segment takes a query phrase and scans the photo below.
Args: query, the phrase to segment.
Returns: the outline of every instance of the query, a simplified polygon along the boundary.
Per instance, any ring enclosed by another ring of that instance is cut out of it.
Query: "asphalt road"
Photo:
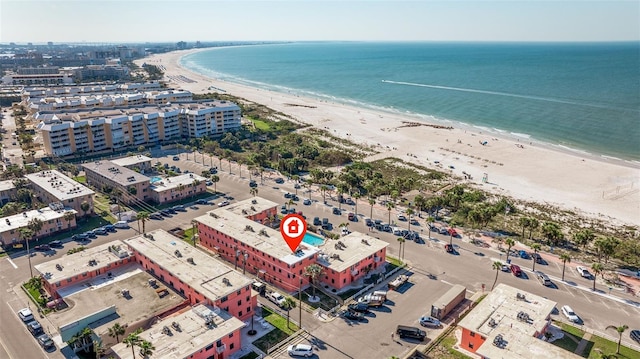
[[[482,285],[489,289],[493,283],[496,273],[491,268],[493,260],[501,258],[497,249],[474,246],[465,239],[454,239],[459,255],[446,254],[443,247],[450,237],[432,233],[431,237],[422,244],[406,241],[405,256],[413,272],[411,286],[406,292],[390,298],[394,304],[368,318],[368,322],[357,324],[339,318],[324,324],[303,310],[303,326],[311,335],[295,339],[309,342],[320,348],[322,358],[358,358],[365,350],[376,357],[382,353],[386,356],[404,354],[416,344],[408,341],[392,342],[389,334],[397,324],[415,325],[420,315],[426,313],[432,301],[445,292],[451,284],[462,284],[472,293],[482,290]],[[565,282],[560,281],[562,265],[550,260],[548,265],[537,265],[535,269],[544,271],[557,284],[555,288],[543,287],[531,274],[531,261],[514,258],[513,263],[519,264],[527,276],[518,279],[509,273],[499,272],[498,281],[548,298],[557,302],[559,307],[568,303],[583,320],[584,326],[603,334],[607,325],[627,324],[632,329],[640,328],[640,298],[614,292],[610,298],[608,288],[601,284],[597,285],[602,292],[591,292],[591,281],[578,276],[574,263],[567,266]],[[0,258],[0,285],[6,289],[0,292],[0,358],[63,358],[59,350],[45,355],[14,312],[27,305],[24,294],[18,295],[13,289],[20,283],[28,279],[29,273],[25,252],[9,258]],[[245,167],[241,172],[234,163],[229,174],[229,163],[223,159],[217,191],[241,200],[251,197],[248,184],[249,174]],[[306,206],[301,203],[295,206],[311,219],[315,216],[329,218],[337,231],[340,223],[348,222],[345,210],[341,216],[330,213],[337,202],[326,197],[331,205],[323,205],[321,196],[316,189],[311,192],[312,205]],[[157,229],[187,228],[194,217],[204,214],[214,206],[200,205],[195,208],[160,221],[151,220],[146,223],[147,231]],[[218,159],[205,156],[196,156],[198,163],[193,162],[193,155],[180,154],[180,161],[172,161],[172,155],[155,159],[199,174],[211,165],[220,166]],[[295,193],[291,180],[279,186],[265,173],[264,183],[254,176],[258,183],[258,195],[281,204],[289,200],[282,197],[285,192]],[[349,229],[368,233],[389,243],[388,252],[397,257],[399,246],[395,236],[386,232],[369,231],[361,219],[359,222],[350,222]],[[132,228],[96,238],[89,246],[99,245],[117,239],[125,239],[137,234],[137,226],[133,221]],[[33,265],[59,257],[78,244],[69,241],[64,249],[44,255],[39,253],[32,257]],[[388,215],[387,209],[375,204],[372,217],[387,221]],[[358,214],[370,215],[370,206],[364,201],[359,201]],[[423,238],[428,236],[424,221],[419,219],[421,226],[411,228],[422,232]],[[298,310],[291,311],[291,319],[298,320]],[[298,195],[302,199],[310,195],[299,190]],[[623,344],[632,344],[625,332]],[[354,211],[354,207],[348,205],[347,210]],[[614,332],[604,334],[613,337]],[[263,305],[272,305],[262,300]]]

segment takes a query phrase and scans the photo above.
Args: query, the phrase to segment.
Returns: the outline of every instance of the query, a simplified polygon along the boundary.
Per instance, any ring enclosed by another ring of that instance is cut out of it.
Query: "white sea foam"
[[[517,137],[529,139],[531,138],[531,135],[522,133],[510,132],[511,135]]]

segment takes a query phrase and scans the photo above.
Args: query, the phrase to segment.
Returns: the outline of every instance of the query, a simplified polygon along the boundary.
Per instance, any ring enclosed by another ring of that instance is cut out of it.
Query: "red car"
[[[513,275],[519,277],[521,274],[521,270],[519,266],[514,264],[512,264],[510,268]]]
[[[449,228],[448,231],[449,234],[454,237],[457,237],[458,235],[457,231],[453,228]]]

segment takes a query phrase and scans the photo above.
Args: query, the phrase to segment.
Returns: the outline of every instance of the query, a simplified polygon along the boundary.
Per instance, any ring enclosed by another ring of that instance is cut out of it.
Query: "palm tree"
[[[568,253],[562,253],[561,255],[560,253],[559,259],[563,262],[562,277],[562,281],[564,281],[565,273],[566,262],[571,262],[571,258]]]
[[[593,278],[593,289],[591,290],[595,291],[597,289],[595,288],[597,275],[603,273],[604,269],[604,266],[600,263],[593,263],[591,267],[594,273]]]
[[[99,359],[105,354],[106,350],[101,341],[94,340],[93,343],[93,349],[96,355],[96,359]]]
[[[582,246],[584,250],[589,243],[595,239],[595,234],[589,229],[584,229],[577,232],[573,235],[573,239],[576,243],[577,244]]]
[[[139,345],[139,353],[143,358],[147,358],[150,357],[155,349],[151,342],[144,340],[143,339]]]
[[[108,328],[108,335],[111,337],[116,339],[116,342],[119,342],[119,337],[125,333],[126,328],[119,323],[116,322],[113,326]]]
[[[395,204],[394,203],[389,201],[386,205],[388,212],[388,221],[390,225],[391,223],[390,217],[391,211],[395,206]]]
[[[357,191],[352,194],[352,197],[355,201],[355,214],[357,217],[358,213],[358,200],[361,196],[361,193],[358,191]]]
[[[402,237],[398,237],[397,240],[399,243],[399,255],[401,262],[403,259],[403,251],[402,253],[403,244],[405,243],[405,239]]]
[[[68,230],[70,230],[71,222],[75,217],[75,215],[73,212],[69,211],[65,211],[64,216],[63,214],[63,219],[67,221],[68,223]]]
[[[525,234],[525,230],[530,224],[530,218],[526,217],[522,217],[519,219],[519,223],[521,227],[522,225],[522,236],[520,237],[524,238]]]
[[[623,334],[629,327],[626,325],[619,326],[617,327],[613,325],[610,325],[605,328],[606,330],[611,329],[612,329],[616,330],[619,336],[619,339],[617,343],[617,347],[616,354],[620,354],[620,352],[621,338]]]
[[[80,206],[83,212],[83,216],[86,217],[87,213],[87,212],[90,208],[90,204],[86,201],[83,201]]]
[[[412,216],[415,212],[414,211],[410,206],[406,211],[408,224],[408,230],[409,234],[411,232],[410,228],[411,226]]]
[[[255,187],[251,187],[249,192],[251,192],[249,193],[255,197],[258,193],[258,189]]]
[[[322,184],[320,187],[320,189],[322,193],[323,199],[323,203],[327,204],[326,203],[326,191],[328,190],[328,186],[326,184]]]
[[[498,277],[499,273],[502,269],[503,264],[501,262],[497,261],[495,261],[492,266],[492,267],[496,272],[496,274],[493,285],[492,284],[491,290],[493,290],[497,282]]]
[[[214,174],[215,175],[211,175],[210,179],[214,184],[214,192],[218,193],[217,192],[217,182],[221,181],[219,176]]]
[[[428,233],[429,239],[431,238],[430,235],[431,231],[431,227],[433,223],[436,220],[431,216],[430,215],[427,219]]]
[[[505,243],[507,246],[507,252],[506,259],[507,263],[509,263],[509,259],[510,253],[511,248],[515,245],[515,241],[511,238],[507,238],[505,241]]]
[[[297,303],[296,302],[293,298],[289,297],[285,297],[285,298],[282,304],[282,308],[287,311],[287,326],[289,329],[290,319],[290,310],[295,308],[297,307]]]
[[[146,225],[145,227],[146,222],[149,218],[150,214],[149,213],[145,211],[141,211],[137,216],[138,221],[141,221],[142,223],[142,233],[145,234],[146,232]]]
[[[370,210],[370,217],[373,221],[372,210],[373,212],[373,207],[376,203],[375,199],[373,198],[369,198]]]
[[[537,243],[535,243],[530,247],[533,249],[535,255],[536,254],[540,251],[541,247],[541,245]],[[533,258],[533,264],[532,271],[535,271],[535,268],[537,256],[534,255]]]
[[[313,297],[316,298],[316,285],[315,287],[316,280],[319,276],[323,274],[323,270],[322,267],[316,264],[312,264],[304,268],[304,275],[308,277],[312,288]]]
[[[539,225],[539,221],[538,220],[534,218],[531,218],[530,217],[528,226],[529,230],[529,238],[531,241],[533,231],[537,229]]]
[[[133,332],[128,335],[123,341],[123,342],[127,347],[131,347],[132,349],[132,355],[134,359],[135,359],[135,347],[141,344],[142,339],[139,337],[138,332]]]

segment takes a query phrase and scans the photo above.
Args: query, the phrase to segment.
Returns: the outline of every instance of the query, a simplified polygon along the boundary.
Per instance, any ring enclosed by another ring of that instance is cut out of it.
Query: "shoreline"
[[[470,173],[474,179],[461,181],[474,185],[490,192],[510,196],[520,200],[549,204],[587,216],[620,223],[636,225],[640,224],[640,172],[636,163],[625,159],[603,158],[597,155],[513,135],[506,131],[494,130],[448,120],[426,120],[430,116],[406,114],[329,101],[265,89],[213,78],[183,67],[180,62],[182,57],[195,52],[212,50],[208,48],[177,51],[154,55],[134,61],[139,65],[144,62],[165,66],[165,79],[174,87],[197,93],[223,92],[254,102],[259,103],[290,116],[299,122],[308,124],[317,128],[333,130],[332,134],[362,145],[374,146],[379,153],[364,160],[371,160],[394,157],[462,177],[462,172]],[[420,126],[406,126],[410,122],[420,123]],[[450,129],[435,128],[440,126],[454,127]],[[481,181],[486,174],[489,180]],[[183,81],[184,76],[191,81]]]

